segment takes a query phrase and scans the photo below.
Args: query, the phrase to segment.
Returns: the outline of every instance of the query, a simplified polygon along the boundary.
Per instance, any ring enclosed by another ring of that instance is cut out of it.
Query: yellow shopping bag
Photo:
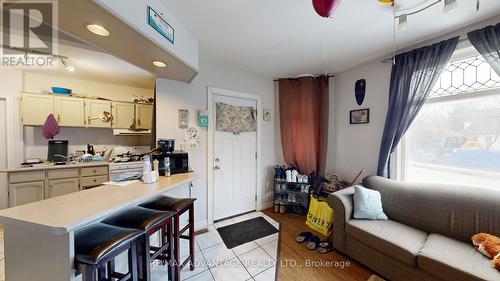
[[[329,206],[327,202],[319,200],[316,197],[312,196],[310,202],[309,210],[307,217],[306,225],[325,236],[329,236],[331,234],[333,225],[334,213],[333,209]]]

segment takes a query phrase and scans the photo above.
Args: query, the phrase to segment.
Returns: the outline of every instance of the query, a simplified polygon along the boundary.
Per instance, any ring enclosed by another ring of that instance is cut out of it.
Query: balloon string
[[[396,5],[395,0],[392,5],[393,9],[393,57],[392,62],[393,60],[393,65],[395,65],[395,59],[397,50],[396,35]]]
[[[323,60],[324,64],[325,76],[328,76],[327,61],[326,55],[327,43],[327,29],[326,27],[328,26],[327,23],[328,18],[325,18],[325,25],[324,23],[325,28],[323,44]]]

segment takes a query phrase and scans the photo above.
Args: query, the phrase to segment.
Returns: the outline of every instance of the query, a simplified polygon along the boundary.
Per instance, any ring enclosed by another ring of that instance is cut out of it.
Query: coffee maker
[[[175,140],[171,139],[160,139],[157,143],[157,147],[152,154],[152,160],[158,160],[159,164],[159,176],[165,176],[165,159],[168,157],[170,161],[170,174],[174,174],[185,173],[189,172],[189,162],[188,153],[184,152],[174,151],[175,147]]]

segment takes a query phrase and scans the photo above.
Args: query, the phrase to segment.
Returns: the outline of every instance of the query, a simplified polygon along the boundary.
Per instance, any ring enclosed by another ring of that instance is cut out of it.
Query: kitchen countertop
[[[0,173],[16,172],[31,171],[43,170],[56,169],[61,169],[76,168],[85,167],[104,166],[108,166],[110,163],[106,161],[102,161],[98,162],[83,162],[79,163],[62,165],[44,164],[34,164],[33,167],[21,167],[11,168],[0,170]]]
[[[198,178],[195,173],[176,174],[169,177],[161,177],[158,182],[151,184],[145,184],[141,182],[133,183],[123,187],[108,185],[103,185],[98,187],[40,201],[3,210],[0,211],[0,223],[11,224],[28,227],[34,227],[39,230],[48,231],[55,234],[63,234],[77,230],[84,226],[103,218],[112,213],[148,200],[168,190],[191,182]]]

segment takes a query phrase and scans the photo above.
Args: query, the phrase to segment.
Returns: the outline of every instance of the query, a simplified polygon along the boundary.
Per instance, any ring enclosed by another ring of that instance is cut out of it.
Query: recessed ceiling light
[[[97,35],[104,36],[109,36],[110,34],[110,32],[108,30],[101,26],[96,24],[89,24],[86,26],[88,30]]]
[[[161,61],[154,61],[152,62],[154,66],[162,68],[164,68],[168,65],[167,64]]]

